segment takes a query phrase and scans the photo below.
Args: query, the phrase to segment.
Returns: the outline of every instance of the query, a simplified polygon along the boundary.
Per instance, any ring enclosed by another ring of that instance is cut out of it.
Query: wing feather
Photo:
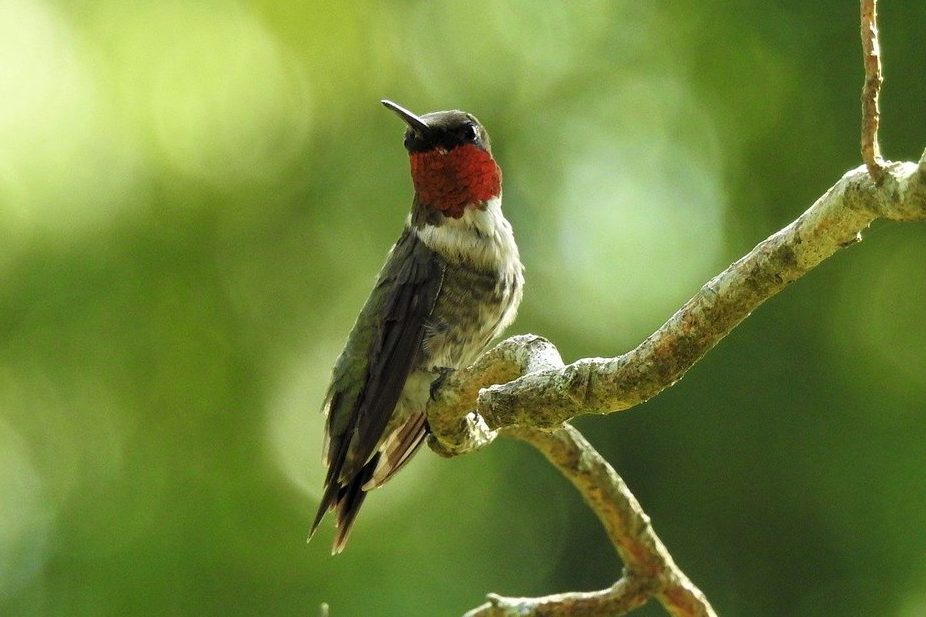
[[[440,288],[443,274],[443,261],[422,242],[415,231],[407,228],[392,250],[336,364],[325,406],[327,415],[326,446],[328,470],[323,497],[312,528],[313,535],[326,511],[335,510],[338,529],[336,549],[342,548],[364,497],[363,485],[371,479],[379,458],[378,449],[409,374],[421,357],[421,343]]]

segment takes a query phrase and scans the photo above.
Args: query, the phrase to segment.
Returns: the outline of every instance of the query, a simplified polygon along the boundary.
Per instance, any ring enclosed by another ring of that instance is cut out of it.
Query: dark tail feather
[[[332,478],[327,485],[309,536],[310,541],[321,520],[328,511],[334,510],[336,517],[336,526],[337,530],[332,548],[332,554],[337,554],[343,551],[360,508],[366,496],[366,492],[362,487],[371,478],[379,460],[379,453],[361,468],[360,472],[343,485],[339,484],[336,478]]]
[[[317,512],[311,527],[310,533],[307,541],[311,541],[317,530],[319,525],[325,514],[331,510],[337,503],[336,499],[339,487],[337,482],[330,482],[326,484],[325,491],[322,498]]]
[[[329,455],[328,466],[324,487],[324,492],[310,531],[307,542],[311,540],[325,514],[330,511],[337,505],[339,492],[341,488],[338,479],[344,464],[347,452],[347,448],[344,440],[336,440],[331,443],[332,451]]]

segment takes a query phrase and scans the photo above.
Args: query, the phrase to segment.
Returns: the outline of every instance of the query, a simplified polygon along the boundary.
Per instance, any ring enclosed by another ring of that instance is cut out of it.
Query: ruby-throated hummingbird
[[[332,553],[342,551],[366,493],[388,481],[417,451],[428,431],[425,413],[433,384],[449,369],[467,367],[514,318],[522,296],[523,269],[510,225],[501,212],[501,170],[492,156],[488,134],[473,115],[456,110],[417,115],[386,99],[381,102],[406,122],[404,145],[409,154],[415,196],[403,231],[391,251],[335,365],[323,407],[327,417],[324,456],[328,469],[321,503],[312,526],[313,535],[326,511],[335,510],[337,530]]]

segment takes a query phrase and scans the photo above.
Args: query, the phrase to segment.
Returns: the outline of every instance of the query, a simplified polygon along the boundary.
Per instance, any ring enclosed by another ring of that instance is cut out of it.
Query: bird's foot
[[[447,367],[434,369],[438,376],[431,382],[429,391],[431,400],[436,400],[436,396],[441,387],[449,375],[453,373],[455,369]]]

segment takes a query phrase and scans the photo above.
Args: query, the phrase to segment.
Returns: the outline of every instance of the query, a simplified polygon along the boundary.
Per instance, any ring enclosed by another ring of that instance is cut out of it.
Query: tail
[[[364,501],[367,493],[363,487],[372,477],[378,463],[380,455],[376,454],[364,465],[358,473],[345,484],[338,482],[336,478],[329,477],[326,481],[326,488],[311,528],[308,540],[311,540],[325,514],[330,511],[335,511],[336,527],[336,533],[332,548],[332,555],[338,554],[342,552],[346,544],[360,508]]]
[[[333,442],[328,472],[325,482],[325,490],[310,532],[310,541],[325,514],[334,510],[337,530],[331,554],[338,554],[343,550],[360,508],[368,492],[386,482],[406,464],[422,444],[428,431],[425,414],[412,414],[382,442],[378,450],[355,474],[343,473],[348,449],[343,440]]]

